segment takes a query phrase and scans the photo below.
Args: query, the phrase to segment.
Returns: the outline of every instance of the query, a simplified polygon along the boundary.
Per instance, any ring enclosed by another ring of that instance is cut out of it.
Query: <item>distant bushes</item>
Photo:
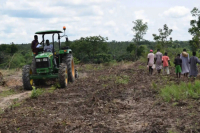
[[[132,53],[127,53],[125,54],[124,54],[116,58],[116,62],[117,61],[119,62],[123,60],[130,61],[134,61],[135,59],[134,55],[130,54]]]
[[[107,38],[104,38],[100,36],[91,36],[89,37],[81,38],[77,40],[73,41],[70,41],[66,43],[62,42],[62,47],[64,47],[68,46],[72,49],[73,57],[74,55],[75,64],[84,63],[107,63],[111,61],[116,60],[117,62],[124,61],[135,61],[142,58],[146,60],[147,54],[149,53],[149,49],[153,49],[156,54],[157,47],[158,48],[160,48],[164,55],[164,51],[160,45],[156,45],[156,42],[144,41],[138,42],[137,47],[135,46],[137,45],[132,42],[128,41],[115,41],[107,42]],[[19,44],[15,45],[14,43],[10,44],[1,44],[0,47],[0,68],[7,68],[9,64],[10,68],[19,68],[27,64],[31,64],[32,59],[31,44]],[[167,50],[169,56],[172,62],[174,58],[175,58],[176,54],[181,52],[183,48],[172,48],[170,45]],[[179,43],[181,47],[185,47],[189,50],[188,46],[189,46],[188,42],[175,41],[178,45]],[[55,49],[58,50],[58,44],[59,43],[55,42]]]

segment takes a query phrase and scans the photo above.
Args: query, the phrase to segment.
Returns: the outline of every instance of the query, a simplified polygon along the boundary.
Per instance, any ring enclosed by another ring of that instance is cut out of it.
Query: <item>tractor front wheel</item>
[[[33,70],[32,70],[30,65],[26,65],[23,67],[22,74],[23,86],[25,90],[32,90],[33,83],[33,79],[30,79],[30,75],[34,74],[33,73]]]
[[[59,68],[58,75],[58,81],[59,83],[61,88],[65,88],[67,86],[68,82],[68,74],[67,65],[65,63],[61,63]]]

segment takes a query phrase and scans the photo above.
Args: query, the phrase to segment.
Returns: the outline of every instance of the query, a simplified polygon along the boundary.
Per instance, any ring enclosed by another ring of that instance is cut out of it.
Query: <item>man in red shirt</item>
[[[163,69],[164,67],[163,72],[164,75],[166,70],[167,75],[168,74],[170,74],[169,69],[170,61],[169,56],[168,58],[166,51],[163,57],[162,55]]]

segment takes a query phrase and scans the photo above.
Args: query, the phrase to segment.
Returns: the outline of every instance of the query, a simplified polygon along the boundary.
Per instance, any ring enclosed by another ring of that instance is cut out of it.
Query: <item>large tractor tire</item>
[[[67,86],[68,82],[68,72],[67,65],[65,63],[61,63],[59,68],[58,75],[58,81],[60,85],[61,88],[65,88]]]
[[[68,73],[68,81],[70,82],[74,82],[75,80],[75,72],[76,74],[75,70],[75,66],[74,61],[72,54],[68,54],[64,59],[64,63],[68,64],[67,65],[67,67],[68,71],[67,69]]]
[[[34,74],[33,73],[33,71],[31,67],[29,66],[31,65],[26,65],[23,67],[22,74],[23,86],[25,90],[32,90],[33,83],[33,79],[30,79],[30,75]]]
[[[33,75],[34,74],[37,74],[36,68],[36,64],[35,57],[33,57],[31,66],[32,70]],[[33,79],[34,85],[38,86],[39,84],[39,80],[38,79],[34,79],[34,81]]]

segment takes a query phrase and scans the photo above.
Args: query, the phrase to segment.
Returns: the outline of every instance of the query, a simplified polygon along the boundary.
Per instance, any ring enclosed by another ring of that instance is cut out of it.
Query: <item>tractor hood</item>
[[[44,53],[39,54],[34,58],[43,58],[48,57],[49,58],[54,55],[53,54],[52,52],[46,52]]]

